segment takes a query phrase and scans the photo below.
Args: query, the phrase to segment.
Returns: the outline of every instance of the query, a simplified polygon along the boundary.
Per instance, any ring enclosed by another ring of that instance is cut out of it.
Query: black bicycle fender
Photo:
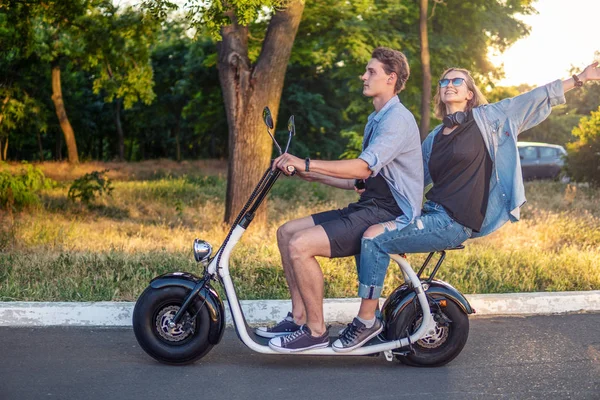
[[[210,322],[209,335],[209,341],[212,345],[219,343],[223,335],[225,326],[226,318],[223,301],[220,298],[218,294],[210,284],[210,282],[206,282],[205,286],[200,291],[197,295],[199,299],[209,311]],[[162,275],[153,279],[150,283],[150,286],[155,289],[160,289],[165,287],[174,286],[182,287],[192,291],[197,284],[203,280],[190,273],[175,272]]]
[[[401,312],[414,301],[417,296],[413,289],[403,285],[398,288],[388,297],[383,306],[382,310],[383,318],[386,323],[390,323],[398,318]],[[427,295],[440,295],[454,302],[467,314],[472,314],[474,311],[467,300],[459,291],[449,284],[445,282],[437,280],[433,280],[426,291]]]

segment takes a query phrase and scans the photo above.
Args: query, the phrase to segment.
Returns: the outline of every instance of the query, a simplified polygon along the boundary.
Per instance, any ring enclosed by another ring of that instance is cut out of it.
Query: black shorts
[[[377,205],[376,200],[372,199],[359,203],[351,203],[347,208],[322,212],[312,215],[314,223],[323,227],[329,239],[331,252],[331,257],[345,257],[359,254],[361,246],[361,239],[365,231],[371,226],[380,223],[394,220],[399,216]]]

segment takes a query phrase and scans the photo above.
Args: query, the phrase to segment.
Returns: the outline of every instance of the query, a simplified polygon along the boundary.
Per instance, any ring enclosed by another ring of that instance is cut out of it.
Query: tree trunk
[[[37,138],[39,150],[40,161],[43,162],[44,160],[43,148],[42,143],[40,131],[38,129],[37,134]]]
[[[172,133],[175,138],[176,144],[176,160],[177,162],[181,162],[181,154],[180,133],[180,129],[181,111],[180,111],[176,118],[175,126],[173,128]]]
[[[286,69],[305,3],[300,0],[292,0],[287,8],[274,14],[268,28],[260,55],[255,66],[251,66],[248,57],[248,28],[237,24],[234,18],[232,24],[222,28],[222,41],[217,45],[219,78],[222,88],[228,123],[229,154],[225,222],[232,223],[262,175],[270,163],[272,144],[262,120],[262,110],[264,106],[269,106],[276,122]],[[264,225],[266,221],[266,207],[263,206],[254,219],[256,225]]]
[[[4,139],[0,138],[0,161],[6,161],[6,156],[8,144],[8,135],[6,138],[6,143],[4,148],[3,145],[3,140]],[[4,113],[4,109],[6,105],[10,99],[10,96],[6,96],[2,103],[2,108],[0,112],[0,125],[2,124]]]
[[[99,161],[103,161],[103,141],[104,135],[102,134],[100,134],[98,139],[99,141],[98,145],[97,160]]]
[[[115,101],[114,106],[115,110],[114,117],[117,134],[118,142],[118,161],[123,162],[124,160],[124,135],[122,127],[120,114],[121,106],[121,100],[117,98]]]
[[[2,152],[1,156],[1,160],[6,161],[7,161],[7,156],[8,144],[9,140],[8,135],[5,139],[3,148],[1,148]]]
[[[60,74],[61,73],[58,61],[55,61],[52,65],[52,88],[53,92],[52,97],[61,129],[62,129],[67,147],[69,164],[78,164],[79,162],[76,142],[74,132],[67,116],[62,95],[61,81]]]
[[[429,132],[431,91],[431,82],[432,80],[430,68],[430,58],[428,42],[427,20],[428,4],[428,0],[420,0],[420,17],[419,30],[421,53],[421,61],[423,81],[422,86],[421,114],[420,129],[421,140],[425,139]]]
[[[4,109],[6,105],[10,99],[10,96],[6,96],[3,101],[2,104],[2,108],[0,114],[0,125],[2,124],[4,113]]]
[[[62,136],[61,136],[59,131],[57,131],[56,134],[56,141],[55,156],[55,160],[58,161],[62,161]]]
[[[130,141],[130,145],[128,151],[127,159],[130,163],[132,161],[133,155],[133,151],[135,143],[135,138],[132,137]]]

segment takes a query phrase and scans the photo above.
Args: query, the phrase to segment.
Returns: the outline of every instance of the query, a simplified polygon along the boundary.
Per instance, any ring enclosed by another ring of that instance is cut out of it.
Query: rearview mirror
[[[291,115],[288,121],[288,131],[293,137],[295,134],[295,130],[294,115]]]
[[[263,110],[263,119],[266,125],[269,129],[273,129],[274,126],[272,116],[269,108],[267,107],[266,106]]]
[[[289,134],[288,141],[285,148],[284,153],[287,153],[291,142],[292,137],[295,135],[295,126],[294,117],[295,116],[291,115],[288,121],[288,130]]]
[[[269,108],[266,106],[263,110],[263,119],[268,129],[266,130],[273,141],[275,145],[278,150],[280,155],[282,154],[282,151],[280,146],[274,137],[270,130],[273,129],[274,125],[272,116]]]

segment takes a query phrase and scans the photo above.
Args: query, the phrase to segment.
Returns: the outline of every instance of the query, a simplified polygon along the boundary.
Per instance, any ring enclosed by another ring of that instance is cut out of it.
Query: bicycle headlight
[[[195,260],[200,263],[200,262],[205,263],[207,262],[212,253],[212,246],[207,242],[203,240],[195,239],[193,245],[193,249]]]

